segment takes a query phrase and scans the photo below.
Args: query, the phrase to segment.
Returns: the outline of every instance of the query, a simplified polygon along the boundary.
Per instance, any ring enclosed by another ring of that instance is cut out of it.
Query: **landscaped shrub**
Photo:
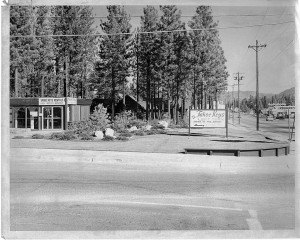
[[[116,115],[112,125],[112,128],[117,132],[119,132],[124,130],[130,127],[130,122],[135,119],[131,111],[124,111]]]
[[[24,136],[16,136],[12,139],[24,139]]]
[[[68,125],[68,129],[73,131],[77,134],[84,133],[88,133],[90,134],[96,131],[104,131],[108,126],[109,128],[110,121],[109,117],[107,113],[107,109],[102,106],[104,105],[100,104],[95,108],[95,110],[94,111],[87,120],[78,122],[71,123]]]
[[[128,129],[122,129],[124,130],[119,130],[118,133],[130,133]]]
[[[157,130],[155,129],[151,129],[145,133],[148,135],[156,135],[157,134]]]
[[[135,126],[140,129],[141,128],[147,125],[147,122],[140,119],[131,119],[129,122],[129,127]]]
[[[45,136],[41,134],[33,134],[32,137],[34,139],[44,139]]]
[[[111,136],[106,136],[101,140],[106,141],[113,141],[115,138]]]
[[[90,115],[89,119],[91,123],[92,129],[94,131],[103,131],[109,126],[110,122],[109,116],[107,113],[107,109],[102,106],[104,105],[100,104],[95,108],[95,109],[93,113]]]
[[[128,132],[122,132],[124,133],[120,133],[119,136],[124,137],[131,137],[134,135],[132,133]]]
[[[67,132],[59,132],[53,133],[50,135],[50,139],[63,140],[71,140],[76,138],[75,134],[73,133],[75,132],[69,131]]]
[[[135,134],[133,135],[140,136],[145,136],[146,134],[144,131],[139,130],[132,132]]]
[[[156,120],[152,120],[150,123],[150,124],[152,127],[152,129],[164,129],[165,127],[159,123],[159,120],[155,119]]]
[[[83,133],[79,134],[79,136],[80,140],[93,140],[94,139],[93,136],[92,136],[88,133]]]
[[[124,136],[119,136],[115,139],[123,141],[127,141],[130,139],[128,137]]]

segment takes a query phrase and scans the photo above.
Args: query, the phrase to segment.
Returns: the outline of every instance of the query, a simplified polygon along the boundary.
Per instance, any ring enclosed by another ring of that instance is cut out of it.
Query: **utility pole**
[[[236,86],[236,84],[232,84],[231,87],[232,85],[232,122],[234,125],[234,110],[235,106],[234,101],[235,103],[234,98],[234,86]]]
[[[243,78],[245,76],[241,76],[239,75],[244,73],[240,73],[238,72],[236,77],[233,77],[235,78],[233,79],[238,81],[238,110],[239,108],[238,113],[239,125],[240,123],[240,96],[239,98],[240,90],[240,82]]]
[[[256,53],[256,111],[257,119],[256,130],[259,131],[259,79],[258,62],[258,51],[259,51],[263,48],[267,46],[266,44],[262,45],[258,45],[258,40],[256,40],[256,45],[253,46],[249,45],[248,48],[252,48]]]
[[[136,64],[137,74],[136,72],[137,76],[135,77],[137,77],[136,90],[136,113],[138,117],[138,113],[139,109],[138,107],[139,97],[139,37],[137,32],[136,38],[137,36],[136,52],[136,60],[137,58]]]

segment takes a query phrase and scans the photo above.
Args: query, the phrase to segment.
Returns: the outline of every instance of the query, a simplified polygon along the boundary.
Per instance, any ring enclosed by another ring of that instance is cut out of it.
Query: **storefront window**
[[[17,128],[25,128],[25,121],[26,123],[25,118],[26,114],[25,113],[25,108],[22,108],[18,109],[16,116],[17,122]]]
[[[43,110],[43,119],[44,117],[43,124],[43,129],[52,129],[52,107],[44,107]]]
[[[44,107],[43,110],[43,129],[62,129],[62,107]]]
[[[53,107],[53,128],[56,129],[61,129],[62,127],[62,111],[61,107]]]

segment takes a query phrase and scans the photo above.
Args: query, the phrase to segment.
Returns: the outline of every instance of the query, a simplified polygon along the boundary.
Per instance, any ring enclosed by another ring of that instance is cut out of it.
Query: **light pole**
[[[242,80],[244,76],[241,76],[239,75],[243,73],[240,73],[238,72],[236,77],[233,79],[238,81],[238,112],[239,116],[238,114],[239,123],[240,125],[240,96],[239,98],[240,90],[240,81]]]

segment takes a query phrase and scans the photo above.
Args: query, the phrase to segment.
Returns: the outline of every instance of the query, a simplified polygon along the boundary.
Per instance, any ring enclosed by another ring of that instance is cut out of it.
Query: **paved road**
[[[289,156],[274,158],[244,158],[148,153],[135,153],[58,150],[13,149],[11,160],[11,231],[18,231],[91,230],[250,230],[293,229],[295,212],[294,199],[294,158]]]
[[[285,139],[289,139],[289,130],[288,119],[276,119],[273,121],[266,121],[265,117],[259,119],[259,128],[260,130],[269,132],[277,134]],[[242,125],[246,126],[250,129],[256,130],[256,117],[255,117],[251,115],[247,115],[241,114],[241,119],[240,121]],[[237,114],[235,114],[234,124],[238,124],[238,121]],[[292,131],[292,126],[294,119],[290,119],[290,131]],[[295,128],[293,138],[294,140],[295,132]],[[228,121],[232,122],[232,118]]]

